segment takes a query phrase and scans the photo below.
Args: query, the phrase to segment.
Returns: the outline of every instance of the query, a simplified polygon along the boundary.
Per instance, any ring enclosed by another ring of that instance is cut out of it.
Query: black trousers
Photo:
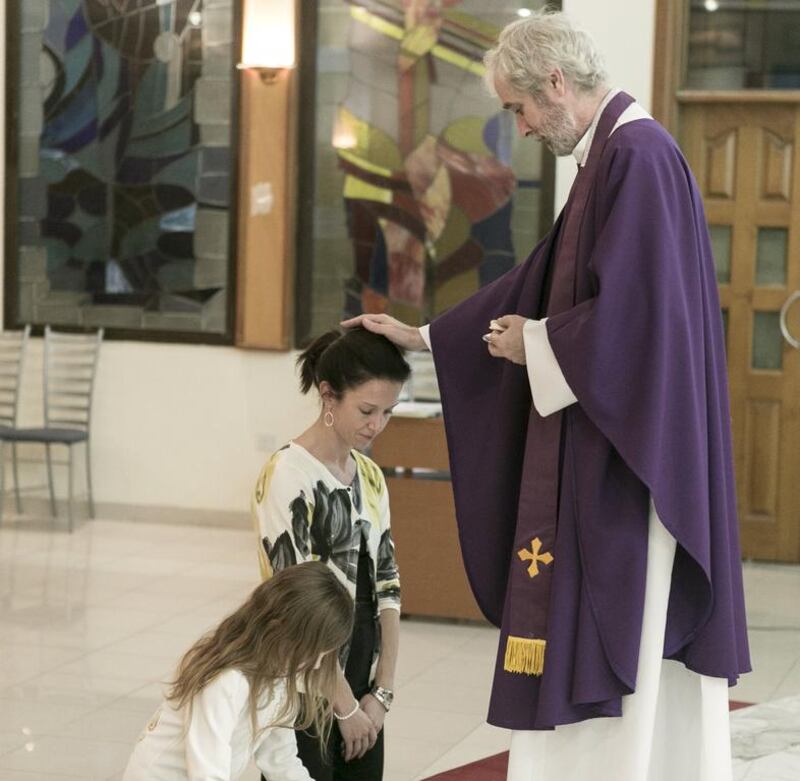
[[[317,737],[305,731],[296,732],[299,756],[315,781],[381,781],[383,775],[384,757],[383,729],[379,734],[375,744],[363,757],[345,763],[342,750],[343,742],[337,723],[335,721],[329,737],[327,761],[323,757]],[[359,603],[356,609],[354,629],[345,673],[345,677],[352,689],[355,697],[359,700],[371,689],[370,673],[376,636],[376,626],[372,605],[362,607]]]

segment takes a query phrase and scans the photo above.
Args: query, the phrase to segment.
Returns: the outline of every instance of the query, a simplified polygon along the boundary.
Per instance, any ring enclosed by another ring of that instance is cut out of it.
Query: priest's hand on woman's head
[[[484,336],[490,355],[497,358],[504,358],[516,364],[525,365],[526,361],[523,333],[523,329],[527,319],[518,315],[505,315],[492,322],[503,330],[494,329]]]
[[[365,314],[340,322],[341,327],[350,328],[360,326],[370,331],[383,335],[399,347],[411,351],[422,351],[428,349],[420,333],[418,328],[403,323],[388,315],[382,314]]]

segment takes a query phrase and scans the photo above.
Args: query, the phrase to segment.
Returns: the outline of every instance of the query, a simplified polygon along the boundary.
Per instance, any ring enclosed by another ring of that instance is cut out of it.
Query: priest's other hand
[[[361,327],[384,336],[401,348],[412,351],[425,351],[427,347],[417,327],[407,325],[388,315],[382,314],[364,314],[341,322],[340,325],[345,328]]]
[[[516,364],[525,365],[526,361],[523,334],[523,329],[527,319],[518,315],[507,315],[496,319],[496,323],[505,330],[499,331],[493,331],[488,335],[487,342],[489,352],[493,357],[504,358]]]

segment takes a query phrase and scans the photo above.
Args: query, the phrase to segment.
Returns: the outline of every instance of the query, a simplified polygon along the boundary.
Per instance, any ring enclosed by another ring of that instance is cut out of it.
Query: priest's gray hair
[[[603,59],[592,38],[584,31],[576,27],[565,13],[543,9],[510,24],[501,31],[496,46],[485,54],[484,61],[486,69],[484,80],[490,91],[494,92],[494,80],[498,76],[514,90],[537,99],[543,94],[547,78],[555,68],[560,68],[567,82],[578,92],[590,94],[607,83],[607,75]]]

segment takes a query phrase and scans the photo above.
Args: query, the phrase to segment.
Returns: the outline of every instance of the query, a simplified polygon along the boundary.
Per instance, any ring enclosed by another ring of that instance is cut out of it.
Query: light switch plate
[[[271,212],[274,205],[274,195],[271,182],[261,182],[253,185],[251,191],[251,205],[250,212],[251,216],[267,215]]]

